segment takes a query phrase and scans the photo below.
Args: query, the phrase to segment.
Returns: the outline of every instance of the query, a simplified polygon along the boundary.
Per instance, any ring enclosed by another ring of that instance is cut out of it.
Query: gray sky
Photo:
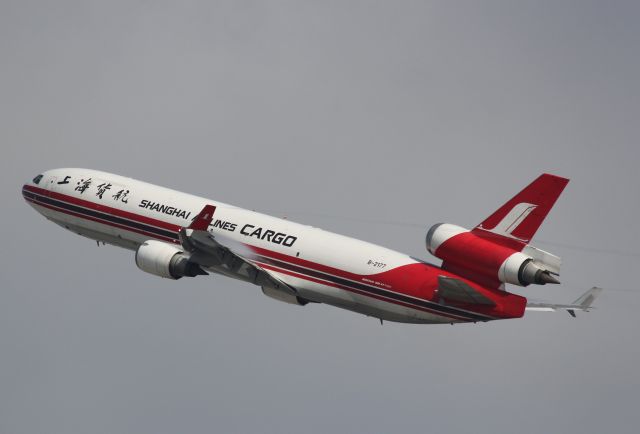
[[[638,432],[640,299],[637,278],[640,98],[639,2],[512,2],[400,2],[24,1],[0,2],[0,134],[3,152],[0,190],[3,206],[0,306],[0,433],[224,433],[429,432],[536,433]],[[44,169],[69,166],[89,167],[119,173],[256,210],[265,211],[371,241],[433,261],[423,245],[427,227],[442,220],[467,226],[476,224],[544,170],[569,177],[572,181],[538,234],[539,246],[563,257],[562,285],[513,290],[532,298],[568,303],[594,284],[607,288],[593,313],[578,315],[531,313],[524,319],[477,325],[438,326],[380,325],[376,320],[326,306],[292,307],[267,298],[257,288],[217,276],[171,282],[138,272],[131,252],[95,244],[48,223],[21,200],[20,185]]]

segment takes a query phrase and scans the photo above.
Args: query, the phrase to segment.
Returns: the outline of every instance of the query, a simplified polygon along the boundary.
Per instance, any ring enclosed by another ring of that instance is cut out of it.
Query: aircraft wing
[[[594,301],[602,291],[602,288],[597,287],[593,287],[582,295],[571,304],[554,304],[546,303],[528,302],[525,310],[536,311],[551,311],[566,310],[572,317],[576,317],[575,311],[579,310],[587,312],[591,309]]]
[[[228,275],[260,286],[282,291],[291,295],[296,295],[297,291],[273,276],[266,270],[257,265],[238,252],[233,250],[229,242],[225,245],[212,234],[207,231],[215,211],[215,206],[206,205],[188,228],[180,228],[179,235],[182,247],[191,254],[189,260],[196,263],[202,267],[215,267],[217,271]]]
[[[439,284],[438,291],[439,296],[446,301],[447,300],[465,303],[494,306],[495,302],[479,292],[463,281],[459,279],[443,276],[439,276],[438,279]]]

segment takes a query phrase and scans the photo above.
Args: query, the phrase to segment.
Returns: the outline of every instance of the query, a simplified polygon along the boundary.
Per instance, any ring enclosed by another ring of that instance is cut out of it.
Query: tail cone
[[[542,282],[540,283],[543,284],[549,283],[552,284],[559,284],[560,282],[558,279],[547,271],[540,273],[540,275],[536,277]]]
[[[522,285],[525,286],[532,283],[542,285],[549,283],[554,284],[560,284],[559,280],[547,270],[543,269],[532,260],[527,260],[521,267],[518,278]]]

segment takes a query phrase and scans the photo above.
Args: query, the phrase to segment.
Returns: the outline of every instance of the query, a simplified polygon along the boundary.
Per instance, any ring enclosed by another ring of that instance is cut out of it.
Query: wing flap
[[[293,295],[298,294],[295,290],[270,274],[270,273],[244,257],[236,253],[229,248],[218,241],[211,233],[201,230],[195,230],[187,228],[182,228],[179,234],[181,243],[184,249],[191,253],[190,260],[204,267],[215,267],[226,274],[247,281],[256,285],[283,291]]]
[[[212,233],[208,232],[216,207],[212,205],[206,205],[196,217],[189,227],[180,228],[179,236],[182,247],[191,254],[189,260],[203,267],[214,267],[216,271],[254,284],[259,286],[266,287],[292,295],[296,295],[297,291],[275,277],[270,273],[216,238]]]

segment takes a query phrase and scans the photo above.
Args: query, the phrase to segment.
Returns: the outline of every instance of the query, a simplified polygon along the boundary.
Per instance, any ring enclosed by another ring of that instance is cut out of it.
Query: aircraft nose
[[[31,199],[31,194],[29,191],[29,184],[24,184],[22,187],[22,195],[25,200],[28,201]]]
[[[38,190],[35,190],[40,183],[44,176],[43,174],[39,174],[30,182],[23,184],[22,189],[22,194],[24,199],[30,201],[28,200],[33,200],[33,192],[35,192]]]

